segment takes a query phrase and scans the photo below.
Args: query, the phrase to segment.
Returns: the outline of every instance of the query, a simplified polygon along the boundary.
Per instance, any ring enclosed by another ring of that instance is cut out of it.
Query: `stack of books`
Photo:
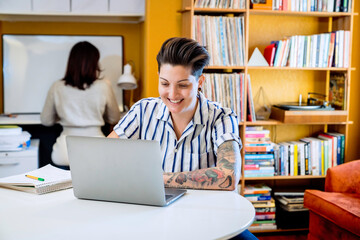
[[[245,136],[245,158],[244,173],[245,177],[263,177],[274,176],[274,146],[275,144],[270,141],[270,131],[265,129],[261,126],[256,126],[252,127],[246,127]]]
[[[278,206],[285,210],[289,212],[296,211],[308,211],[308,209],[303,207],[305,206],[303,205],[304,201],[304,192],[275,192],[274,195],[277,201],[279,201],[279,205]]]
[[[244,191],[244,197],[251,201],[254,206],[255,210],[255,220],[251,226],[250,226],[249,230],[268,230],[277,228],[275,219],[276,213],[275,201],[271,196],[271,188],[263,184],[258,184],[256,185],[246,185]]]
[[[277,210],[276,219],[276,223],[278,228],[285,229],[304,228],[308,228],[309,224],[309,210],[306,208],[304,208],[304,192],[274,192],[274,196],[276,201]]]
[[[30,145],[30,139],[31,135],[27,132],[26,131],[22,131],[22,128],[18,126],[14,125],[0,125],[0,151],[20,151],[20,150],[28,148]]]

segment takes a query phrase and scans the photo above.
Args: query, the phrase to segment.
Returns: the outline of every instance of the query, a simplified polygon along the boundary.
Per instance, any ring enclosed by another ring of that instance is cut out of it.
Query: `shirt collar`
[[[200,92],[199,91],[198,98],[198,103],[197,108],[194,115],[193,120],[195,124],[198,124],[205,125],[205,121],[208,117],[208,104],[207,100],[204,95]]]

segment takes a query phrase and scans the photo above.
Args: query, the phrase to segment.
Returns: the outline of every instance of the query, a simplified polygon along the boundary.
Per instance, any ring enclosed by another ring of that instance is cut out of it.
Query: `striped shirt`
[[[241,148],[242,144],[239,135],[238,123],[237,118],[233,111],[227,108],[220,107],[218,103],[212,102],[208,100],[200,93],[198,96],[198,104],[193,118],[187,126],[178,140],[176,136],[169,110],[160,98],[151,98],[143,99],[134,104],[130,110],[119,122],[113,129],[120,138],[130,139],[157,140],[160,144],[162,155],[162,167],[165,172],[176,172],[189,171],[216,166],[216,157],[218,147],[224,142],[230,140],[235,140]]]

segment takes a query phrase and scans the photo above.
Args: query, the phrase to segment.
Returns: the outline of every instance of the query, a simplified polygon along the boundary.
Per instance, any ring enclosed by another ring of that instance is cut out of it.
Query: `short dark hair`
[[[78,88],[84,90],[86,85],[88,88],[95,80],[99,78],[100,71],[99,63],[100,55],[99,51],[95,46],[90,43],[86,41],[82,41],[75,44],[72,48],[69,55],[66,72],[63,79],[66,85],[70,85]]]
[[[203,69],[209,62],[210,57],[206,49],[193,39],[185,38],[175,37],[167,40],[163,43],[159,52],[157,56],[158,68],[159,73],[162,64],[179,65],[191,68],[191,74],[197,78],[202,74]]]

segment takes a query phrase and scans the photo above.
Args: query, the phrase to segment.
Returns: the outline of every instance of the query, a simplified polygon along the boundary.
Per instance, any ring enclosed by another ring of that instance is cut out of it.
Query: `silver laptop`
[[[164,188],[162,164],[161,163],[161,155],[159,142],[155,141],[135,140],[129,140],[95,137],[66,136],[66,139],[74,194],[77,198],[86,199],[141,204],[159,206],[164,206],[168,205],[183,195],[187,190],[177,189]]]

